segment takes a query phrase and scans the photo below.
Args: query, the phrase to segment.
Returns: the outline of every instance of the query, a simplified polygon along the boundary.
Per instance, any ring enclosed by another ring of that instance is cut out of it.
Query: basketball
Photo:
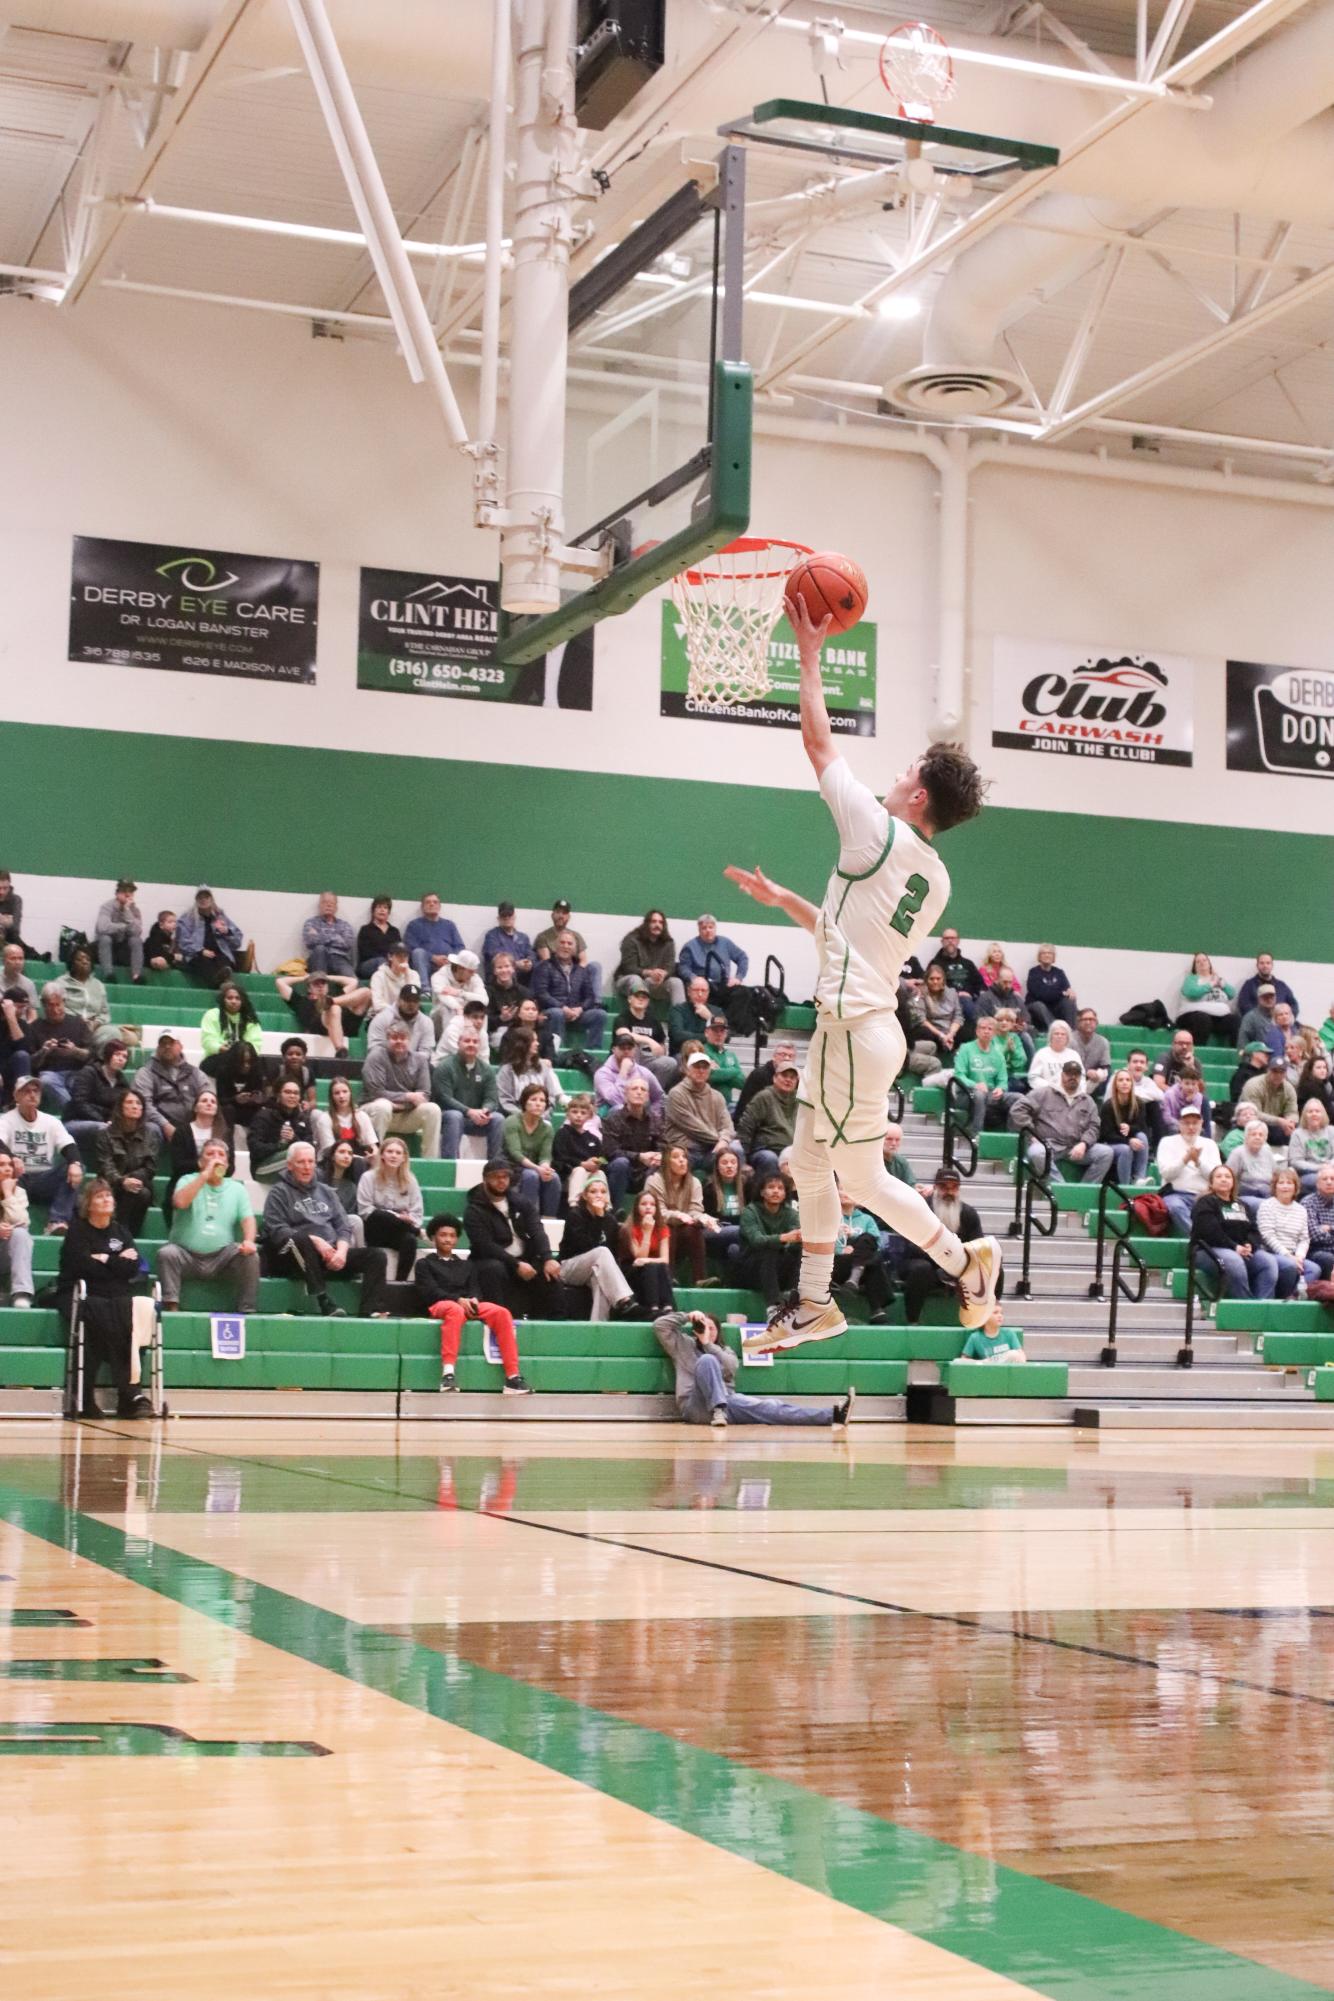
[[[800,597],[811,619],[817,623],[827,615],[832,619],[831,631],[843,632],[861,619],[866,609],[868,589],[863,571],[852,559],[835,552],[820,552],[803,557],[790,572],[785,587],[785,605],[790,619],[794,601]]]

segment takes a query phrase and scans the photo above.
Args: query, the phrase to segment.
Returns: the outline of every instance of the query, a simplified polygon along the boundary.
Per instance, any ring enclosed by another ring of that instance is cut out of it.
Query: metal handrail
[[[1192,1226],[1187,1247],[1186,1307],[1184,1344],[1177,1354],[1176,1363],[1177,1368],[1191,1368],[1194,1360],[1193,1343],[1196,1296],[1207,1302],[1209,1296],[1204,1291],[1201,1274],[1197,1271],[1196,1258],[1199,1252],[1208,1253],[1209,1247],[1200,1243],[1193,1215]],[[1221,1296],[1222,1284],[1221,1268],[1215,1265],[1219,1280],[1219,1294],[1214,1296]]]
[[[942,1165],[956,1169],[962,1178],[970,1178],[976,1174],[978,1163],[978,1149],[976,1141],[966,1125],[972,1111],[972,1093],[951,1075],[945,1085],[945,1103],[942,1116],[943,1134]],[[962,1112],[963,1124],[956,1124],[952,1115],[956,1111]],[[961,1141],[965,1154],[962,1160],[956,1157],[956,1149]]]
[[[1143,1301],[1147,1288],[1150,1268],[1136,1250],[1128,1231],[1116,1236],[1111,1268],[1111,1287],[1107,1339],[1099,1360],[1102,1367],[1115,1367],[1118,1359],[1117,1336],[1118,1302],[1122,1296],[1135,1305]],[[1122,1275],[1121,1263],[1127,1256],[1137,1271],[1134,1289]]]
[[[1034,1141],[1042,1150],[1043,1162],[1040,1170],[1034,1170],[1029,1163],[1027,1153],[1027,1136],[1021,1131],[1016,1159],[1016,1198],[1015,1213],[1008,1227],[1008,1236],[1022,1238],[1021,1276],[1012,1289],[1015,1297],[1030,1298],[1032,1290],[1030,1276],[1031,1244],[1033,1233],[1048,1239],[1055,1234],[1059,1219],[1050,1183],[1053,1161],[1051,1150],[1044,1141]],[[1048,1204],[1050,1220],[1044,1224],[1033,1213],[1034,1189],[1039,1191]]]
[[[1127,1215],[1125,1232],[1111,1234],[1128,1235],[1131,1227],[1130,1217],[1135,1196],[1129,1188],[1117,1182],[1109,1175],[1100,1186],[1097,1213],[1095,1269],[1094,1277],[1088,1288],[1088,1296],[1092,1301],[1104,1298],[1103,1275],[1107,1235],[1107,1212],[1109,1195],[1114,1193]]]

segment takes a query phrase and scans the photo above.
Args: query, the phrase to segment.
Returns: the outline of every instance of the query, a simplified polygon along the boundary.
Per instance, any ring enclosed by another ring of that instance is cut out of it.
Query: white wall
[[[6,446],[0,491],[0,685],[8,719],[416,754],[806,788],[810,781],[797,733],[659,718],[657,598],[600,629],[593,716],[364,693],[355,688],[356,569],[363,563],[486,574],[495,571],[494,539],[470,526],[468,466],[448,448],[430,403],[386,346],[312,339],[304,324],[102,292],[68,317],[19,299],[0,299],[0,433]],[[1224,773],[1222,658],[1240,657],[1323,666],[1334,664],[1334,520],[1314,510],[989,466],[975,474],[971,512],[971,739],[1001,805],[1326,833],[1332,799],[1320,783]],[[281,687],[65,662],[70,539],[76,533],[203,544],[321,560],[318,686]],[[834,430],[818,442],[757,438],[754,527],[855,554],[867,570],[880,636],[879,736],[847,744],[854,767],[877,785],[894,774],[924,737],[934,644],[935,476],[923,460],[844,445]],[[1205,656],[1217,664],[1196,685],[1196,766],[1191,772],[1038,758],[990,748],[990,646],[994,634],[1104,641]],[[1140,953],[1069,953],[1069,971],[1111,1012],[1170,985],[1178,964]],[[321,884],[279,898],[218,884],[271,961],[291,951],[297,923]],[[23,887],[48,925],[92,915],[104,886],[28,880]],[[794,994],[810,990],[809,946],[788,927],[739,927],[758,950],[779,939]],[[604,960],[637,912],[590,916],[586,929]],[[480,911],[457,913],[470,936],[491,920]],[[1189,885],[1182,885],[1183,952],[1189,948]],[[182,905],[193,885],[176,884],[161,899]],[[1299,980],[1315,996],[1325,973]],[[1328,884],[1312,888],[1327,911]]]

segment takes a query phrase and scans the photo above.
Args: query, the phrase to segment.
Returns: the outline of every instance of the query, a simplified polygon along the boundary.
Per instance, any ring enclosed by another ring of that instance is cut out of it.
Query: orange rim
[[[782,538],[740,537],[715,554],[719,556],[760,553],[770,551],[789,551],[792,558],[813,553],[812,547]],[[703,583],[728,581],[731,572],[696,568],[682,572],[682,580],[694,588]],[[787,575],[794,564],[790,559],[782,568],[749,571],[745,573],[748,578],[760,580]]]

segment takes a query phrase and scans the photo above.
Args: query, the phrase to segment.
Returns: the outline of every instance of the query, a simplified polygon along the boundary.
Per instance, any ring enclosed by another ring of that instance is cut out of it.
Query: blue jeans
[[[335,946],[316,945],[306,956],[307,972],[323,972],[341,976],[354,974],[353,956]]]
[[[623,1154],[610,1157],[607,1162],[606,1174],[614,1209],[621,1210],[629,1192],[631,1165],[629,1158]]]
[[[756,1190],[762,1188],[766,1180],[781,1172],[778,1153],[768,1148],[759,1148],[751,1155],[750,1164],[752,1171],[752,1187]]]
[[[541,1217],[552,1218],[558,1215],[562,1193],[562,1186],[559,1176],[554,1174],[544,1181],[535,1168],[527,1167],[521,1170],[519,1176],[519,1191],[524,1200],[537,1204]]]
[[[440,1158],[457,1159],[461,1138],[465,1135],[476,1138],[483,1129],[471,1123],[462,1111],[442,1109]],[[504,1119],[497,1113],[490,1114],[486,1127],[488,1158],[494,1158],[500,1153]]]
[[[418,948],[410,952],[410,959],[417,982],[429,993],[432,974],[438,969],[432,964],[432,956],[425,948]]]
[[[1128,1142],[1113,1143],[1113,1179],[1120,1185],[1143,1179],[1147,1168],[1148,1142],[1144,1135],[1134,1134]]]
[[[690,1395],[680,1406],[683,1422],[709,1425],[714,1408],[723,1407],[731,1424],[831,1427],[834,1419],[833,1405],[807,1408],[775,1399],[745,1395],[728,1387],[721,1362],[713,1354],[706,1352],[699,1357]]]
[[[65,1126],[86,1161],[90,1160],[94,1143],[98,1135],[107,1129],[106,1122],[97,1120],[65,1120]]]
[[[739,1258],[741,1237],[739,1226],[734,1224],[723,1224],[709,1238],[708,1247],[716,1262],[726,1270]]]
[[[24,1175],[22,1185],[31,1202],[48,1206],[48,1222],[68,1224],[73,1219],[77,1208],[79,1190],[70,1185],[67,1178],[67,1164],[61,1160],[55,1167]]]
[[[51,1070],[43,1070],[40,1074],[43,1091],[43,1099],[51,1100],[58,1116],[69,1103],[70,1093],[69,1073]]]
[[[574,1023],[566,1023],[561,1006],[558,1004],[541,1015],[545,1027],[566,1042],[572,1033],[579,1032],[584,1049],[602,1048],[606,1038],[607,1012],[601,1007],[586,1007]]]
[[[1194,1194],[1165,1190],[1163,1196],[1164,1203],[1171,1217],[1174,1228],[1178,1234],[1189,1237],[1191,1229],[1192,1212],[1197,1198]]]
[[[1210,1247],[1201,1251],[1197,1258],[1197,1268],[1210,1276],[1211,1264],[1222,1276],[1224,1296],[1231,1298],[1265,1300],[1275,1298],[1280,1263],[1268,1250],[1254,1251],[1246,1258],[1237,1251]],[[1297,1276],[1296,1265],[1289,1263],[1290,1279],[1289,1291],[1295,1288]]]

